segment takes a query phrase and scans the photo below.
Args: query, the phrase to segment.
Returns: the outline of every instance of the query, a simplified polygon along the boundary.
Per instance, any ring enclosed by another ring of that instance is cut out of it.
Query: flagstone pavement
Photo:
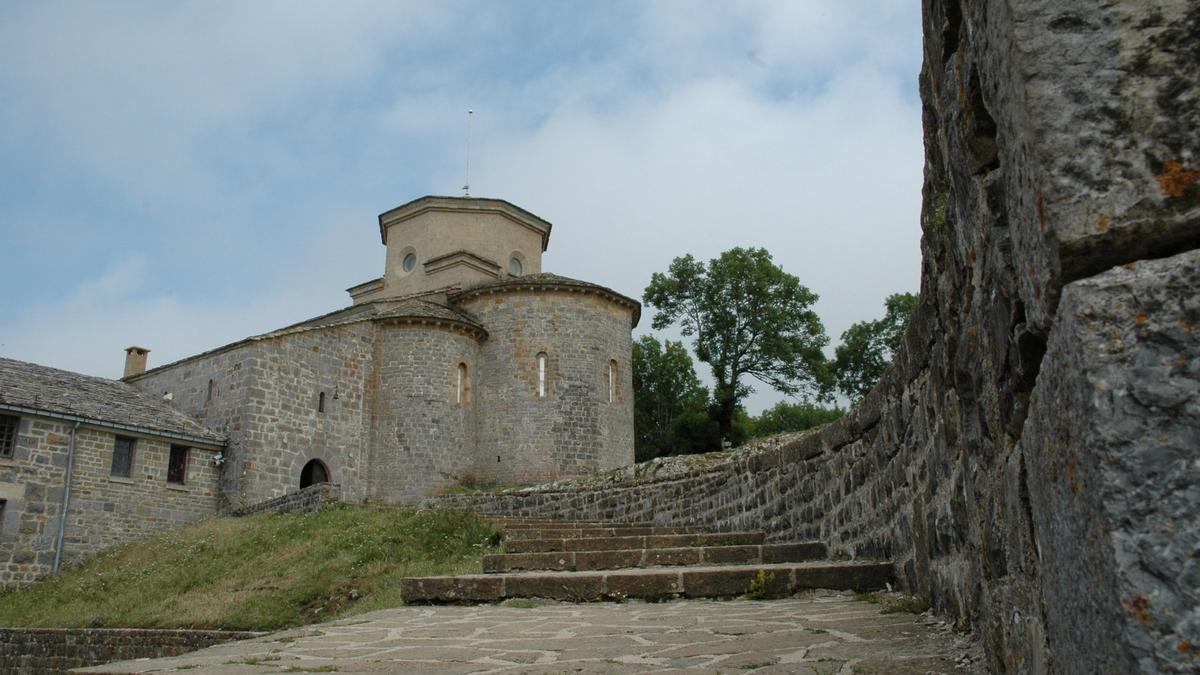
[[[379,611],[337,621],[288,630],[245,641],[225,644],[173,658],[122,662],[75,671],[90,673],[172,673],[268,674],[274,672],[405,673],[629,673],[656,672],[729,673],[800,673],[834,675],[868,674],[982,673],[987,671],[979,644],[927,614],[881,614],[879,605],[857,600],[852,594],[820,591],[780,600],[685,600],[657,603],[546,603],[535,606],[415,606]]]

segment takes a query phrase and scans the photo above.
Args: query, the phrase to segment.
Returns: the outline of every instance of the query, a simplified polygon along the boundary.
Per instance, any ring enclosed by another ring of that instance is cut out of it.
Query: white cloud
[[[887,293],[915,289],[919,270],[920,110],[915,96],[920,14],[909,2],[778,2],[726,4],[640,3],[587,9],[483,4],[253,2],[136,5],[38,4],[0,10],[0,126],[0,160],[21,172],[40,175],[55,207],[19,203],[28,251],[59,239],[65,243],[46,273],[63,276],[84,260],[77,284],[51,298],[41,291],[12,309],[0,331],[0,352],[96,374],[119,374],[122,347],[145,342],[157,364],[336,308],[347,301],[341,289],[379,274],[383,263],[373,215],[425,192],[452,193],[463,181],[465,108],[475,107],[472,194],[506,198],[556,223],[546,269],[601,283],[638,298],[650,275],[684,252],[708,259],[733,246],[766,246],[780,265],[822,296],[818,309],[833,340],[852,322],[878,316]],[[115,206],[108,211],[63,207],[80,196],[52,192],[81,182]],[[755,410],[779,397],[763,393],[750,402]],[[497,61],[491,49],[509,59],[544,58],[536,63]]]

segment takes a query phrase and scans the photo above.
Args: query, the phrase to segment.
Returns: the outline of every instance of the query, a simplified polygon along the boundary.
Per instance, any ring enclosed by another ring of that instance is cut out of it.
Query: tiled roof
[[[196,421],[154,396],[146,394],[127,383],[0,357],[0,408],[28,410],[68,416],[98,423],[107,426],[220,445],[224,445],[224,437],[204,427]]]

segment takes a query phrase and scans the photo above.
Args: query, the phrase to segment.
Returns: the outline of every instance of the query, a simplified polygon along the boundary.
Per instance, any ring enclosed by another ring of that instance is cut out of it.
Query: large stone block
[[[1066,287],[1021,443],[1029,470],[1029,492],[1039,552],[1046,622],[1056,668],[1063,672],[1196,672],[1200,629],[1200,423],[1200,250],[1164,259],[1136,262]]]

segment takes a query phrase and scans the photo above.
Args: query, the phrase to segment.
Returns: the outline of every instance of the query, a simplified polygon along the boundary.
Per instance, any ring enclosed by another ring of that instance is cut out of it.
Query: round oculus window
[[[520,260],[515,256],[509,259],[509,271],[511,276],[520,276],[523,271],[523,266]]]
[[[403,258],[402,267],[405,272],[410,272],[416,267],[417,259],[415,253],[409,253]]]

